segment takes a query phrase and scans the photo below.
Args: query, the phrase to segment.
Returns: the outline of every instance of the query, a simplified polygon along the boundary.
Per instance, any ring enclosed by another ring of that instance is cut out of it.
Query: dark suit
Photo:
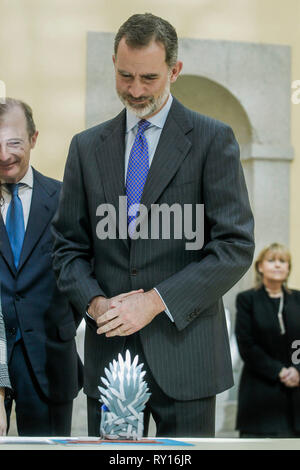
[[[152,203],[205,204],[205,240],[203,250],[187,251],[185,247],[186,239],[146,240],[98,239],[96,233],[96,210],[99,204],[107,202],[118,208],[118,197],[125,194],[124,171],[125,109],[114,119],[76,135],[72,141],[65,171],[61,202],[54,223],[56,237],[54,264],[60,288],[66,293],[77,310],[83,314],[92,298],[101,294],[108,297],[142,287],[145,291],[156,287],[174,318],[173,324],[165,313],[161,313],[139,333],[146,360],[158,385],[169,397],[186,401],[212,396],[232,386],[232,374],[230,353],[222,297],[245,272],[251,263],[253,251],[253,221],[239,158],[238,146],[229,127],[219,122],[186,109],[174,98],[149,171],[141,202],[149,208]],[[125,337],[107,338],[97,335],[95,326],[88,322],[85,341],[85,392],[89,397],[100,398],[97,387],[105,366],[122,351],[125,343]]]
[[[244,363],[240,381],[238,405],[237,427],[241,432],[253,435],[278,436],[287,437],[295,432],[300,434],[300,387],[288,388],[281,383],[278,376],[280,370],[284,367],[295,366],[300,372],[300,365],[292,365],[292,356],[295,351],[292,347],[294,340],[300,340],[300,292],[294,290],[290,292],[285,291],[283,312],[287,335],[281,336],[277,313],[277,307],[268,296],[264,287],[258,289],[252,289],[239,294],[237,300],[236,334],[239,350]]]
[[[33,170],[34,181],[30,212],[18,270],[15,267],[8,237],[2,218],[0,222],[1,253],[0,260],[2,306],[6,328],[9,371],[16,403],[18,434],[37,435],[61,434],[61,430],[67,431],[70,426],[72,406],[68,406],[66,415],[58,429],[51,429],[49,423],[35,422],[33,409],[24,409],[29,403],[23,405],[24,383],[31,384],[35,401],[41,399],[42,403],[57,405],[61,410],[64,403],[71,404],[82,385],[82,365],[76,351],[75,339],[76,331],[80,318],[71,308],[65,296],[58,291],[52,267],[52,246],[53,242],[50,223],[57,208],[61,183],[45,176]],[[15,344],[16,331],[19,327],[23,339]],[[11,408],[11,399],[6,405]],[[44,414],[48,413],[46,404]],[[37,403],[33,406],[39,407]]]

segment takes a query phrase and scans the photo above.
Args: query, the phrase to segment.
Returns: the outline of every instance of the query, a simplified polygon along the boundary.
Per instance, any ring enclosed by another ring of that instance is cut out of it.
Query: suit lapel
[[[116,118],[111,121],[106,130],[102,136],[102,140],[96,150],[96,158],[100,173],[104,189],[106,200],[108,204],[112,204],[116,211],[116,221],[117,229],[120,234],[119,217],[119,196],[126,196],[125,183],[125,137],[126,113],[124,109]],[[127,230],[127,220],[124,219],[125,226],[122,225],[122,231]],[[124,243],[129,247],[128,240],[123,238]]]
[[[278,317],[274,312],[274,308],[270,299],[263,285],[259,290],[259,299],[260,305],[263,305],[264,309],[262,313],[265,317],[267,314],[266,321],[269,326],[273,323],[279,331],[280,329]],[[291,293],[287,292],[283,286],[284,294],[284,313],[288,320],[286,326],[287,330],[291,330],[291,326],[293,322],[295,315],[295,311],[299,312],[294,307],[293,297]],[[296,326],[299,319],[298,314],[297,317],[295,322]]]
[[[257,311],[261,310],[263,307],[262,314],[264,317],[265,322],[269,325],[275,324],[274,325],[279,328],[278,321],[276,314],[274,314],[274,309],[272,303],[266,291],[264,286],[261,286],[259,290],[258,289],[259,299],[259,303],[260,309],[258,306]]]
[[[54,213],[55,209],[55,205],[52,197],[57,191],[51,186],[50,186],[47,178],[42,175],[35,170],[34,171],[34,180],[32,197],[29,217],[22,250],[18,270],[20,270],[28,258],[33,249],[38,242]]]
[[[170,111],[163,129],[160,138],[148,175],[142,196],[141,201],[147,208],[149,213],[152,204],[157,200],[176,173],[186,156],[192,144],[186,134],[191,130],[192,125],[186,114],[185,109],[174,97]]]
[[[10,242],[8,237],[5,225],[2,217],[0,215],[0,250],[6,262],[11,270],[13,274],[16,274],[16,268],[14,263],[13,254],[11,248]]]
[[[111,123],[106,132],[102,136],[103,141],[96,150],[97,161],[101,171],[101,176],[103,173],[103,184],[107,202],[112,204],[117,208],[119,195],[125,195],[125,164],[124,160],[125,148],[125,129],[126,115],[124,109]]]
[[[300,314],[299,310],[298,305],[295,301],[295,296],[294,298],[293,293],[289,292],[285,289],[285,302],[284,306],[285,314],[287,320],[286,322],[286,326],[287,332],[290,337],[293,337],[295,331],[299,330],[298,329]]]

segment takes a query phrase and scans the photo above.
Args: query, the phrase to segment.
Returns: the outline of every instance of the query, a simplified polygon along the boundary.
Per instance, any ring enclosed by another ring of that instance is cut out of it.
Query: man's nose
[[[9,153],[5,144],[0,144],[0,160],[3,161],[4,161],[10,158],[10,157]]]
[[[143,84],[137,79],[133,81],[130,86],[129,89],[130,94],[135,98],[138,98],[144,95],[144,89]]]

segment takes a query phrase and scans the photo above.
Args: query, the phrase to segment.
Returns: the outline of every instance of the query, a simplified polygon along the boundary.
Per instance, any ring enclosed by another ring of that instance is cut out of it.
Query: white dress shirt
[[[28,222],[32,196],[33,186],[33,172],[31,166],[29,166],[28,170],[22,179],[17,183],[22,183],[25,185],[20,187],[19,186],[19,190],[18,194],[22,204],[23,208],[24,221],[25,231],[27,226]],[[1,181],[2,194],[4,201],[4,203],[1,208],[1,212],[3,219],[5,225],[6,223],[7,212],[11,199],[11,193],[6,187],[5,182]]]

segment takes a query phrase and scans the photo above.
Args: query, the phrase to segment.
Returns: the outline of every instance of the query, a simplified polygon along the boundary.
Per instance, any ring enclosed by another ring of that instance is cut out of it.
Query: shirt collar
[[[161,110],[158,113],[151,117],[146,120],[150,122],[151,126],[155,126],[161,128],[163,128],[164,125],[166,120],[173,100],[173,98],[171,94],[169,94],[168,100]],[[130,111],[126,109],[126,133],[130,132],[137,124],[141,119],[142,118],[137,117],[135,114]]]
[[[29,166],[28,170],[24,176],[19,182],[19,183],[23,183],[27,185],[29,188],[33,188],[33,173],[32,168],[33,167]]]

